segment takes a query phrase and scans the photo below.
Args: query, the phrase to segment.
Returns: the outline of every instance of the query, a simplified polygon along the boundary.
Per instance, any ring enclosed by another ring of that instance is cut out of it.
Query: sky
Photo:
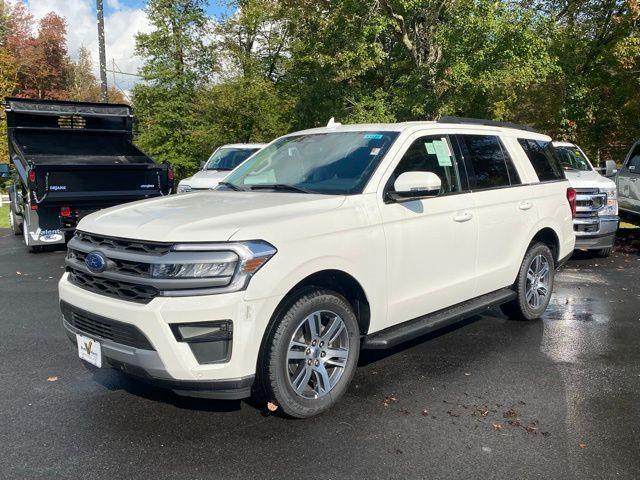
[[[151,29],[144,10],[146,0],[103,0],[104,6],[107,68],[125,72],[136,73],[142,60],[134,55],[135,36],[136,32],[145,32]],[[96,0],[21,0],[26,3],[37,21],[52,11],[66,19],[68,50],[71,58],[77,58],[78,50],[82,45],[91,51],[95,71],[98,72],[98,59],[96,13]],[[110,86],[115,82],[117,87],[126,92],[130,90],[136,81],[136,77],[108,72],[108,82]],[[225,0],[211,0],[207,12],[211,16],[220,16],[229,10]]]

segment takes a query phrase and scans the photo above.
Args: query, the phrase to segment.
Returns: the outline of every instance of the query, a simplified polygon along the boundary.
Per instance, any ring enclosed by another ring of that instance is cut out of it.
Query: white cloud
[[[150,25],[144,11],[139,8],[129,8],[124,6],[117,0],[106,0],[109,10],[105,14],[105,36],[107,68],[111,69],[113,59],[121,71],[135,73],[143,61],[134,55],[135,39],[135,33],[150,31]],[[97,40],[97,22],[95,8],[95,0],[26,0],[36,22],[52,11],[66,19],[67,25],[67,38],[69,54],[72,58],[76,58],[79,48],[83,46],[90,50],[96,74],[98,76],[99,58]],[[116,75],[116,81],[121,88],[129,90],[135,81],[136,77]],[[108,82],[110,86],[113,81],[113,75],[108,73]]]

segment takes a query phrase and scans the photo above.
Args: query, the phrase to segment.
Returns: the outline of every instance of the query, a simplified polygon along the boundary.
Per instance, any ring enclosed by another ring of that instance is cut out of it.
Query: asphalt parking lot
[[[637,249],[621,248],[609,259],[594,259],[584,254],[572,259],[557,278],[556,292],[544,319],[527,323],[509,321],[497,310],[459,326],[380,355],[365,354],[350,390],[335,409],[317,418],[297,422],[268,414],[262,406],[246,402],[218,402],[185,398],[135,382],[112,370],[90,370],[83,366],[62,329],[55,284],[63,271],[64,250],[28,255],[19,239],[5,229],[0,235],[0,478],[151,478],[432,478],[445,479],[496,478],[639,478],[640,463],[640,255]]]

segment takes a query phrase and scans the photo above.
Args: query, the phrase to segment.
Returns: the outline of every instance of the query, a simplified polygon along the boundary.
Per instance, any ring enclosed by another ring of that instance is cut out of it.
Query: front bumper
[[[619,216],[603,216],[592,219],[586,219],[578,218],[574,219],[574,223],[576,238],[575,249],[600,249],[613,247],[615,240],[615,234],[618,228],[619,220]],[[587,232],[578,231],[578,227],[589,226],[591,231]]]
[[[241,398],[249,396],[255,373],[257,359],[264,332],[279,299],[275,297],[246,301],[243,292],[216,295],[172,298],[159,297],[146,304],[140,304],[108,297],[84,290],[70,283],[65,273],[59,283],[60,300],[74,309],[135,327],[148,341],[150,348],[136,348],[104,338],[94,332],[81,332],[64,318],[63,323],[70,338],[75,342],[75,333],[81,333],[101,342],[105,364],[163,387],[169,388],[180,394],[213,398]],[[233,336],[229,361],[205,364],[199,364],[188,343],[178,342],[171,328],[171,324],[209,322],[219,320],[233,320]]]

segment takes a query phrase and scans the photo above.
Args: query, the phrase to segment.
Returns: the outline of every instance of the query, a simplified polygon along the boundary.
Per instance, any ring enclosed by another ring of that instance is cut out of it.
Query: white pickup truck
[[[585,249],[593,252],[600,257],[606,257],[610,255],[615,241],[615,235],[619,225],[617,188],[614,181],[601,175],[594,168],[584,151],[575,144],[567,142],[553,142],[561,165],[565,171],[565,176],[576,191],[577,197],[577,210],[574,222],[574,228],[576,236],[576,249]]]
[[[69,246],[65,272],[58,285],[64,326],[81,359],[97,366],[113,367],[184,394],[220,398],[242,398],[255,394],[278,405],[280,411],[292,417],[309,417],[328,409],[344,394],[354,374],[360,350],[389,348],[500,304],[508,317],[524,320],[538,318],[545,311],[553,290],[555,269],[574,252],[573,216],[577,199],[557,161],[550,137],[511,125],[446,117],[437,122],[331,126],[297,132],[278,138],[232,171],[215,191],[173,196],[103,210],[83,218]]]

